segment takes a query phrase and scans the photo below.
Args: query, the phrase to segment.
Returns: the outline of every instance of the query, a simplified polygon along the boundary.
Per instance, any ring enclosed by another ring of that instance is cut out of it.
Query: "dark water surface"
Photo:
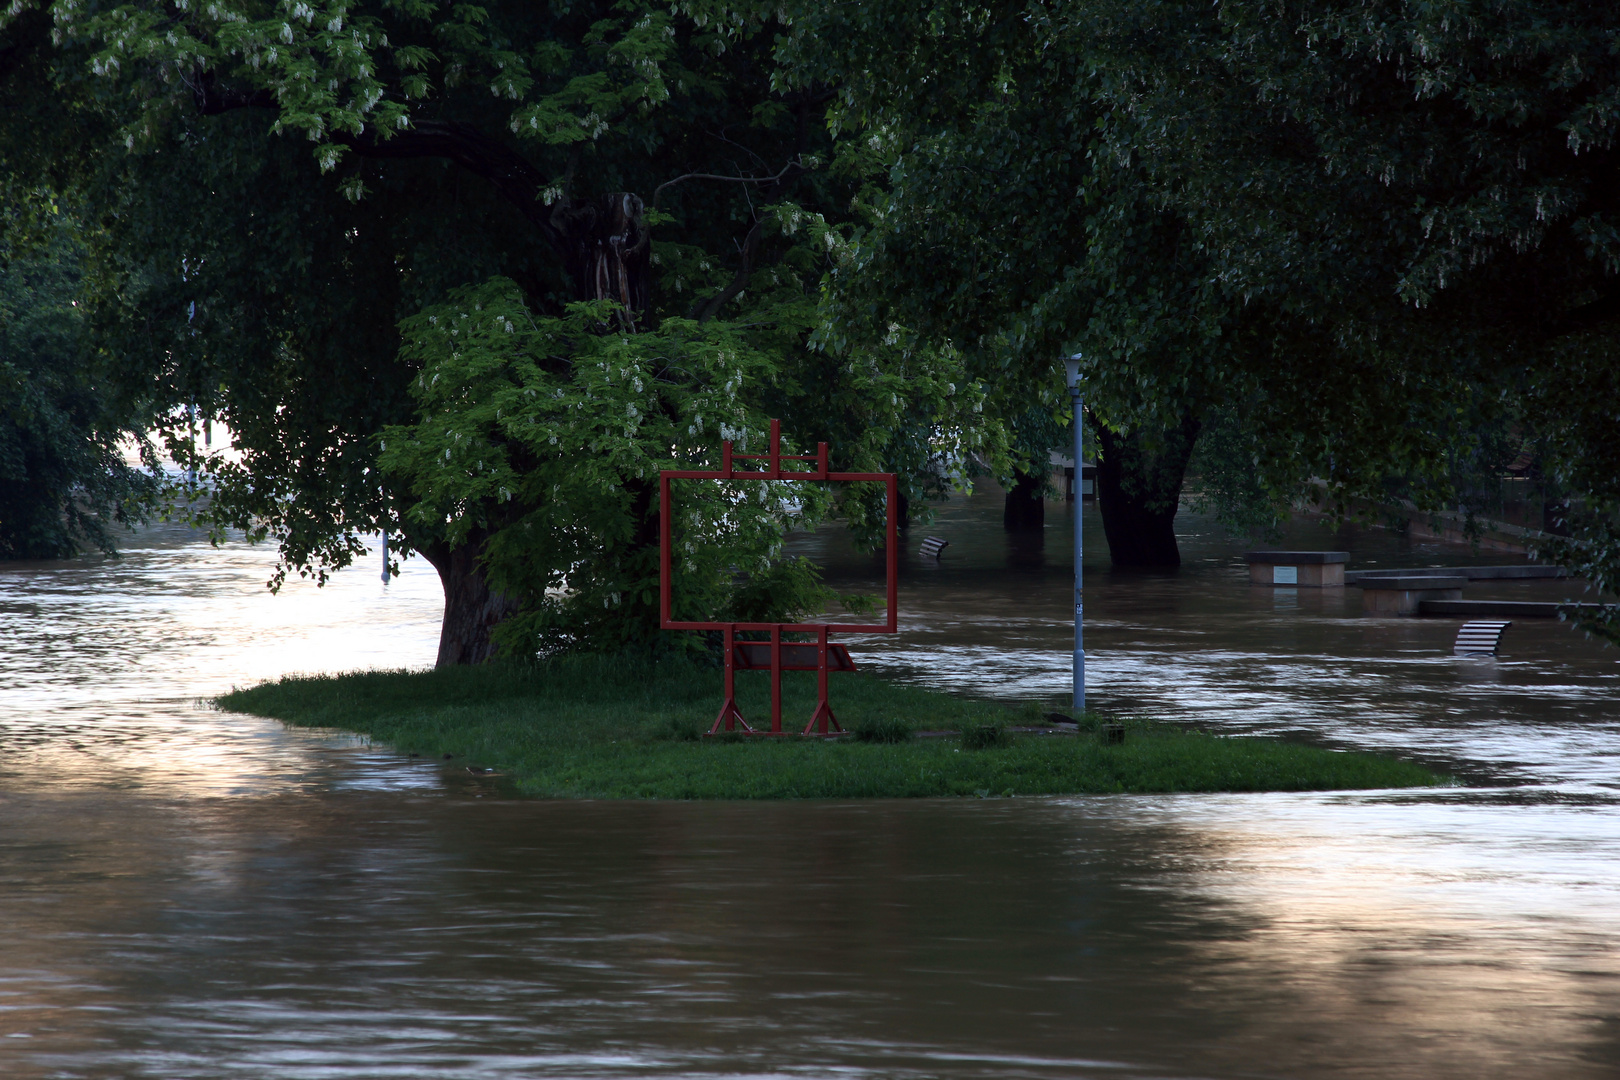
[[[472,779],[339,734],[306,732],[198,705],[196,698],[287,671],[430,664],[437,630],[438,585],[422,565],[384,587],[371,565],[342,573],[330,587],[264,595],[269,553],[161,531],[145,534],[120,563],[0,564],[0,1076],[181,1078],[542,1077],[1617,1077],[1620,1061],[1620,659],[1555,623],[1516,622],[1495,662],[1450,657],[1457,621],[1361,618],[1358,594],[1249,588],[1233,544],[1188,514],[1180,575],[1109,575],[1101,534],[1088,537],[1091,686],[1098,705],[1401,753],[1459,769],[1469,785],[1435,792],[778,804],[558,803],[508,800]],[[953,541],[939,566],[907,560],[902,636],[856,644],[857,659],[948,688],[1057,699],[1067,680],[1068,532],[1055,521],[1044,540],[1007,542],[992,497],[949,508],[930,531]],[[1294,544],[1351,547],[1357,566],[1514,561],[1437,545],[1413,548],[1377,531],[1333,538],[1302,525]],[[852,585],[870,577],[871,563],[830,533],[795,540]],[[1560,582],[1497,586],[1513,597],[1562,599],[1572,588]]]

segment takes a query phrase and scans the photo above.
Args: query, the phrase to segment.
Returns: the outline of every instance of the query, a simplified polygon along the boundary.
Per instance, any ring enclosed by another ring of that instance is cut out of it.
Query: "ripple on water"
[[[1230,545],[1190,517],[1183,574],[1123,577],[1094,568],[1087,598],[1092,688],[1098,703],[1243,732],[1285,732],[1460,764],[1484,786],[1409,792],[754,805],[517,801],[342,733],[300,731],[202,706],[195,699],[291,670],[424,666],[433,660],[439,589],[418,564],[385,588],[369,567],[267,596],[268,555],[236,544],[213,550],[174,530],[150,534],[121,561],[0,567],[0,741],[0,1072],[8,1077],[233,1078],[749,1076],[954,1077],[1610,1077],[1620,1071],[1620,834],[1615,822],[1616,659],[1555,625],[1515,624],[1499,662],[1449,658],[1448,623],[1360,619],[1345,596],[1275,596],[1246,586]],[[903,634],[860,641],[860,661],[951,689],[1059,698],[1068,674],[1066,535],[1054,527],[1049,549],[1003,536],[992,500],[950,507],[935,530],[953,541],[939,567],[906,562]],[[794,539],[852,585],[870,578],[871,563],[828,534]],[[1348,545],[1385,565],[1465,557],[1362,534]]]

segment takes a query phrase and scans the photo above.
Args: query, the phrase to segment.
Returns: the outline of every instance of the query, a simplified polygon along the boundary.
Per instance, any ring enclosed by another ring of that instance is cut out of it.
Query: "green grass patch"
[[[1013,707],[939,693],[865,674],[835,674],[832,699],[841,722],[858,737],[833,740],[790,738],[703,738],[719,708],[721,674],[682,662],[656,663],[595,657],[570,657],[530,668],[501,666],[290,677],[223,695],[219,707],[270,717],[295,725],[356,731],[407,752],[498,770],[523,794],[571,798],[768,799],[1328,790],[1426,786],[1448,779],[1412,762],[1254,737],[1222,737],[1158,723],[1126,720],[1126,741],[1111,745],[1091,731],[1101,720],[1088,715],[1079,735],[1020,734],[1008,728],[1040,722],[1040,706]],[[784,679],[784,727],[801,728],[815,705],[814,674],[790,672]],[[768,725],[768,679],[762,672],[738,675],[739,705],[755,726]],[[918,730],[959,730],[961,737],[917,738]]]

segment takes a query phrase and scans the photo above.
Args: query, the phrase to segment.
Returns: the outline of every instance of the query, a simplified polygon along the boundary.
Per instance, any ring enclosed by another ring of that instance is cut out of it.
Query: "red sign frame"
[[[827,443],[819,443],[815,455],[785,455],[780,453],[780,420],[770,420],[769,449],[766,454],[736,454],[730,439],[723,442],[720,470],[665,470],[660,472],[660,574],[661,630],[722,631],[724,636],[725,700],[709,734],[741,729],[746,734],[784,734],[780,712],[783,633],[815,633],[818,658],[818,706],[801,734],[838,734],[843,732],[828,703],[827,681],[829,669],[828,640],[829,633],[897,633],[897,587],[898,553],[897,522],[898,495],[896,476],[892,473],[830,472]],[[886,622],[879,624],[831,623],[762,623],[674,620],[671,615],[671,481],[676,479],[853,482],[885,482],[887,491],[886,520]],[[740,631],[769,632],[771,653],[771,727],[769,733],[754,729],[745,721],[735,701],[736,635]],[[766,461],[766,468],[738,470],[733,462],[745,460]],[[783,462],[814,462],[813,468],[783,468]]]

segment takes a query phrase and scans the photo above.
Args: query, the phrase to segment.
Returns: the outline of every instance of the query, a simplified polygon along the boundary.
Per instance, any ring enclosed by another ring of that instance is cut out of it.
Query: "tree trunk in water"
[[[489,589],[477,560],[483,550],[483,538],[478,536],[453,549],[444,543],[430,545],[420,552],[438,571],[445,598],[445,604],[436,667],[484,663],[496,654],[490,633],[498,623],[517,610],[517,605],[502,595]]]
[[[1027,473],[1014,469],[1015,484],[1006,493],[1004,503],[1004,528],[1009,531],[1042,529],[1045,522],[1044,494],[1045,477]]]
[[[1149,439],[1137,428],[1124,437],[1092,421],[1101,452],[1098,457],[1096,475],[1098,501],[1113,565],[1121,567],[1178,567],[1181,561],[1173,527],[1186,468],[1200,427],[1199,421],[1188,412],[1179,427],[1168,430],[1155,439]]]

